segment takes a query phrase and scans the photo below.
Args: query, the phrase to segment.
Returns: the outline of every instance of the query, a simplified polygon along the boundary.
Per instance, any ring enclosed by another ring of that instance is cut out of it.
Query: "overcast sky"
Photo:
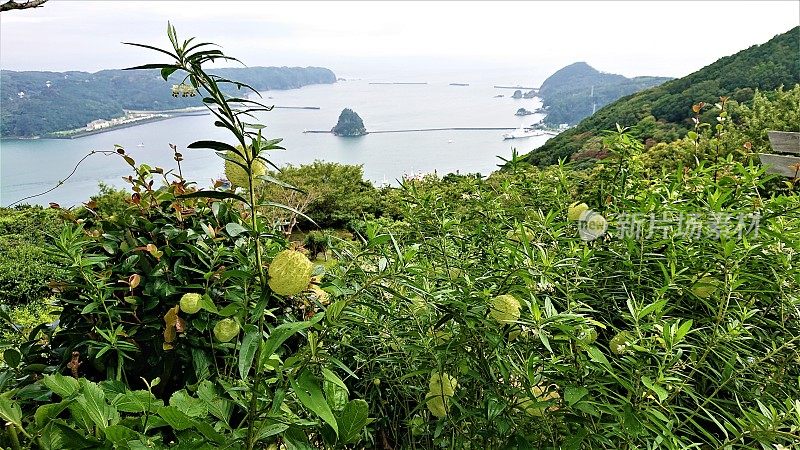
[[[0,68],[16,70],[99,70],[159,61],[156,54],[122,45],[122,40],[165,46],[167,19],[175,23],[180,37],[194,36],[223,45],[225,51],[251,65],[317,65],[332,68],[339,76],[373,78],[423,79],[430,74],[466,74],[463,79],[494,78],[513,71],[536,84],[556,69],[576,61],[585,61],[600,70],[627,75],[683,76],[734,52],[766,41],[800,23],[800,1],[666,2],[370,2],[150,1],[80,1],[51,0],[42,8],[0,14]]]

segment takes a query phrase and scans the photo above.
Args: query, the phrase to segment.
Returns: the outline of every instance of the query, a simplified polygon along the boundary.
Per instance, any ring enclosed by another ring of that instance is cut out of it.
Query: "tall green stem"
[[[248,188],[251,217],[251,226],[254,232],[256,259],[261,287],[260,295],[264,295],[267,286],[267,282],[262,262],[260,238],[257,226],[256,207],[252,173],[252,162],[248,156],[248,170],[249,190]],[[261,358],[261,345],[258,345],[255,353],[255,374],[252,387],[248,415],[247,450],[253,450],[256,440],[254,434],[255,428],[256,410],[258,406],[258,391],[261,379],[261,372],[259,369]],[[259,341],[263,338],[264,326],[264,316],[263,312],[255,311],[254,313],[258,315],[258,331]],[[244,153],[247,154],[249,150],[245,149]]]

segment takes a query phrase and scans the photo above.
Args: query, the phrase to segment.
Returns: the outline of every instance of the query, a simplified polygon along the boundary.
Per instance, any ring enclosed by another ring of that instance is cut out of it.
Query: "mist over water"
[[[495,82],[471,82],[487,75],[480,73],[467,73],[461,78],[430,77],[437,80],[425,85],[370,85],[369,80],[345,81],[330,85],[316,85],[293,90],[263,92],[264,102],[281,106],[317,106],[320,110],[278,109],[259,115],[260,122],[266,124],[265,135],[270,138],[283,138],[284,151],[273,152],[270,157],[277,165],[309,163],[318,160],[363,165],[365,177],[378,184],[385,181],[393,184],[405,174],[437,172],[440,176],[451,172],[488,174],[497,168],[498,156],[509,158],[514,146],[522,154],[544,143],[548,136],[503,141],[501,130],[449,131],[374,134],[352,138],[337,137],[330,134],[303,133],[304,130],[328,130],[335,125],[342,108],[353,108],[363,119],[368,131],[457,127],[516,127],[533,124],[542,118],[539,114],[522,117],[513,115],[519,107],[534,110],[541,105],[539,99],[511,99],[512,89],[495,89],[492,85],[517,84],[512,75]],[[0,144],[0,205],[7,205],[21,198],[45,191],[64,179],[80,159],[91,150],[112,150],[115,143],[120,145],[138,162],[169,169],[175,167],[169,144],[176,144],[186,160],[182,162],[183,175],[201,186],[209,186],[212,180],[223,176],[223,161],[210,150],[186,150],[187,144],[202,139],[232,141],[225,131],[213,126],[212,115],[175,118],[72,140],[41,139],[37,140],[3,140]],[[95,155],[85,161],[65,184],[50,194],[28,201],[40,205],[55,202],[67,207],[85,201],[98,190],[98,182],[121,187],[126,186],[121,177],[130,175],[130,169],[119,157]],[[372,81],[428,81],[420,78],[403,78],[401,74],[386,79],[372,78]],[[471,86],[450,86],[449,82],[469,82]]]

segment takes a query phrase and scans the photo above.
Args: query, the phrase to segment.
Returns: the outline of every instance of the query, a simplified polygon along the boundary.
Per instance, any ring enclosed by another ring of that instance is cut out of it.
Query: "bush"
[[[50,234],[57,231],[62,222],[55,210],[44,209],[40,207],[23,206],[15,208],[0,208],[0,304],[11,305],[23,305],[36,302],[50,296],[50,289],[48,283],[58,278],[61,272],[59,266],[44,250],[45,245],[51,241]]]

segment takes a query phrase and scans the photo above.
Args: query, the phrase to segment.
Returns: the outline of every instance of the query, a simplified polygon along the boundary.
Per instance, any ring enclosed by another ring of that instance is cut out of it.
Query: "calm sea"
[[[519,107],[534,110],[540,106],[540,99],[511,99],[512,90],[495,88],[489,83],[454,86],[442,82],[420,85],[377,85],[362,81],[345,81],[330,85],[316,85],[288,91],[270,91],[263,94],[266,102],[280,106],[318,106],[320,110],[278,109],[260,115],[261,122],[266,124],[265,135],[270,138],[282,137],[286,150],[272,153],[270,158],[278,165],[306,163],[321,160],[363,165],[365,177],[380,185],[385,181],[393,184],[405,174],[436,172],[441,175],[452,172],[488,174],[497,168],[498,156],[509,157],[514,146],[521,154],[543,144],[547,136],[503,141],[503,131],[446,131],[374,134],[352,138],[336,137],[329,134],[302,133],[306,130],[328,130],[335,124],[342,108],[353,108],[362,117],[369,131],[423,128],[468,127],[515,127],[531,124],[541,119],[540,114],[517,118],[514,114]],[[176,118],[76,139],[3,140],[0,144],[0,205],[7,205],[21,198],[47,190],[66,177],[78,161],[91,150],[112,150],[114,144],[122,145],[137,162],[170,169],[174,167],[169,143],[177,145],[184,155],[183,170],[186,177],[205,187],[223,174],[223,162],[209,150],[185,150],[186,145],[200,139],[231,140],[223,130],[213,126],[212,115]],[[125,187],[122,177],[130,174],[130,169],[120,158],[94,155],[83,163],[65,184],[47,195],[28,201],[39,205],[54,201],[66,207],[85,201],[96,191],[99,182]]]

